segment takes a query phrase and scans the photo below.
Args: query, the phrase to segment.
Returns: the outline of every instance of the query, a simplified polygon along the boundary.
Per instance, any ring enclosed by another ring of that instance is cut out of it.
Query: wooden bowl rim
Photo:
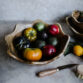
[[[71,26],[68,20],[71,16],[67,16],[69,17],[66,17],[66,22],[69,26],[69,27],[72,31],[78,35],[83,37],[83,34],[79,33],[76,29],[73,29],[75,28]]]
[[[78,21],[74,16],[75,13],[78,12],[80,13],[80,11],[76,10],[74,12],[73,10],[71,17],[72,15],[72,19],[73,17],[75,21],[80,24],[81,23],[83,23],[83,22]]]

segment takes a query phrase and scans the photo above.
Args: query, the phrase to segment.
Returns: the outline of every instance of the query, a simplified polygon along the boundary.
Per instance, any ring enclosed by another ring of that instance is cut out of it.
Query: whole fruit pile
[[[52,25],[47,26],[43,23],[41,22],[37,22],[39,23],[36,23],[31,27],[26,28],[22,33],[24,33],[19,37],[14,38],[13,43],[14,47],[16,50],[18,54],[21,54],[21,55],[18,56],[21,56],[22,54],[22,57],[27,60],[32,61],[38,61],[43,59],[44,57],[44,60],[49,59],[56,56],[57,48],[58,40],[56,36],[57,35],[59,34],[59,26],[54,24]]]

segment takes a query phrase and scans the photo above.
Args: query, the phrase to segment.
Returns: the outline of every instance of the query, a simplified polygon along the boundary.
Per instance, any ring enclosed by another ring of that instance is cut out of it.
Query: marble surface
[[[11,0],[13,1],[9,0],[0,0],[0,20],[7,20],[5,21],[11,20],[9,21],[14,20],[25,20],[23,21],[27,20],[32,21],[36,19],[48,20],[48,21],[52,20],[56,20],[60,18],[61,17],[62,17],[67,14],[76,9],[81,10],[83,10],[83,0],[34,0],[36,1],[30,0]]]
[[[47,77],[42,78],[38,78],[36,75],[36,72],[46,69],[51,68],[55,68],[55,67],[67,64],[74,63],[83,64],[83,59],[80,58],[75,56],[75,55],[70,54],[66,56],[64,56],[64,55],[60,57],[60,58],[53,62],[47,65],[37,66],[33,66],[21,63],[15,60],[8,56],[7,52],[6,54],[7,47],[5,43],[4,37],[11,32],[12,32],[16,23],[20,23],[18,22],[0,22],[0,83],[28,83],[26,82],[33,83],[40,83],[38,82],[42,83],[46,82],[47,83],[53,83],[57,82],[58,83],[62,83],[63,80],[64,82],[65,83],[83,83],[83,80],[78,79],[75,74],[74,72],[75,68],[73,69],[66,69],[59,72],[57,72],[57,73]],[[62,23],[60,24],[63,25],[63,29],[65,29],[66,26],[67,28],[67,25]],[[50,23],[52,22],[47,22]]]
[[[66,23],[65,22],[65,17],[69,14],[74,10],[76,9],[83,10],[82,5],[83,7],[83,1],[81,0],[34,0],[36,1],[30,0],[0,0],[0,83],[34,83],[45,83],[43,82],[50,83],[63,83],[61,82],[68,83],[83,83],[83,80],[78,79],[75,75],[74,70],[75,69],[66,69],[56,73],[50,76],[42,78],[38,78],[36,75],[36,71],[37,73],[38,71],[50,68],[54,68],[58,66],[67,64],[74,63],[83,64],[83,60],[82,59],[77,57],[74,55],[70,54],[66,56],[63,55],[62,57],[51,63],[47,65],[39,66],[33,66],[21,63],[15,60],[8,56],[7,52],[6,54],[7,47],[5,43],[4,36],[12,32],[14,29],[15,24],[20,23],[29,23],[34,20],[37,19],[41,19],[49,23],[53,23],[57,22],[61,23],[61,24],[63,28],[64,32],[72,36],[73,34],[69,29]]]

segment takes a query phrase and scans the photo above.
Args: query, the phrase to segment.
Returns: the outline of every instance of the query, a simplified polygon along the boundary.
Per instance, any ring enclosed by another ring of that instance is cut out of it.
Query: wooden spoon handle
[[[55,73],[60,70],[56,68],[54,69],[50,69],[39,72],[38,71],[38,75],[37,73],[38,77],[42,77],[54,74]]]

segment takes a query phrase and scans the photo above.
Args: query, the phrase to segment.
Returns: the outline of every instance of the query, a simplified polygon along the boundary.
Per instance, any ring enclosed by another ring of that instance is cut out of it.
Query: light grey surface
[[[30,20],[32,21],[36,19],[49,20],[49,21],[51,20],[55,20],[59,18],[57,17],[61,17],[64,16],[64,15],[69,13],[74,10],[77,9],[83,10],[83,0],[11,0],[13,1],[9,0],[0,0],[0,20],[7,20],[5,21],[12,20],[27,20],[31,21]]]
[[[25,64],[19,62],[9,57],[6,53],[7,48],[6,47],[4,39],[4,36],[9,33],[12,32],[16,23],[27,23],[36,19],[41,19],[47,22],[47,21],[51,21],[48,23],[55,23],[55,21],[59,21],[60,22],[62,26],[64,31],[69,34],[71,35],[72,34],[68,28],[64,20],[65,16],[73,11],[73,10],[78,9],[83,10],[83,0],[0,0],[0,34],[0,83],[46,83],[64,83],[83,83],[83,80],[78,79],[75,75],[73,71],[73,69],[68,69],[58,72],[55,74],[51,76],[43,78],[39,78],[35,76],[35,73],[39,71],[44,69],[51,68],[66,64],[73,63],[82,63],[83,65],[83,60],[71,54],[65,57],[63,56],[55,61],[47,65],[39,66],[32,66]],[[22,22],[22,21],[26,21],[27,22]],[[16,21],[18,22],[15,22]]]

